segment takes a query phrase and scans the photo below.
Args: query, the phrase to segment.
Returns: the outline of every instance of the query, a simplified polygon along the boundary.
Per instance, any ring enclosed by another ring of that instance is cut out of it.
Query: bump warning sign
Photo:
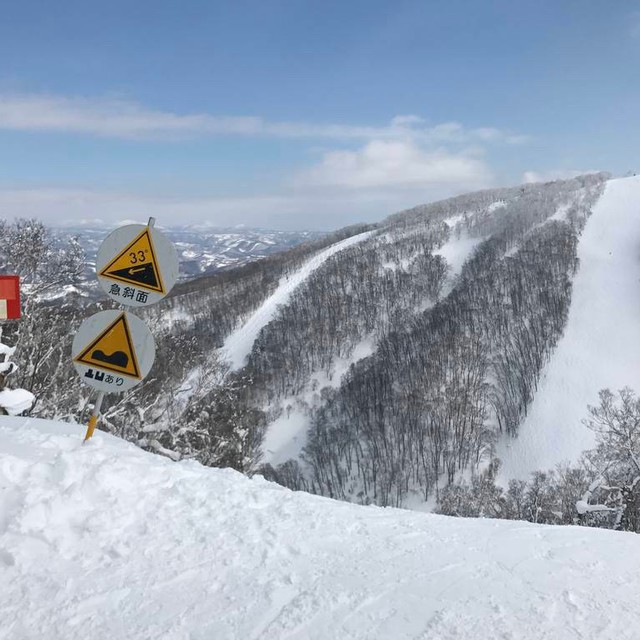
[[[94,339],[80,354],[75,357],[74,362],[139,379],[142,379],[126,316],[123,312],[114,322],[105,328],[103,332]]]
[[[140,383],[147,375],[152,367],[155,355],[155,347],[152,334],[144,322],[134,315],[122,311],[110,310],[99,312],[86,319],[79,328],[72,345],[72,358],[75,369],[85,383],[101,391],[118,393],[129,389]]]

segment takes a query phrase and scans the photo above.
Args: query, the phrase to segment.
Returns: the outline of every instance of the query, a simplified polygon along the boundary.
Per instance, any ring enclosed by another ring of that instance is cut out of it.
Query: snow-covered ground
[[[452,231],[450,239],[439,248],[433,251],[433,256],[438,255],[442,257],[446,260],[448,267],[447,278],[441,294],[443,297],[449,294],[453,288],[456,280],[462,269],[466,261],[472,256],[475,249],[484,239],[475,237],[469,238],[465,230],[461,230],[460,234],[456,234],[454,231],[455,226],[463,216],[459,215],[451,218],[445,221],[450,227]]]
[[[587,417],[587,404],[598,405],[598,390],[606,387],[616,390],[628,385],[640,392],[640,177],[611,180],[587,223],[580,240],[578,250],[580,265],[573,284],[572,300],[565,332],[543,373],[537,394],[516,440],[506,439],[499,443],[498,456],[503,460],[502,479],[527,477],[533,470],[550,468],[565,460],[574,461],[582,451],[594,445],[594,436],[581,421]]]
[[[194,462],[173,463],[100,432],[86,445],[82,445],[83,426],[4,416],[0,420],[0,637],[4,640],[132,640],[156,638],[167,640],[281,640],[470,639],[637,639],[640,626],[640,536],[589,528],[540,526],[519,522],[457,519],[400,510],[358,506],[294,492],[259,479],[250,480],[233,471],[204,468]]]
[[[433,255],[440,255],[445,259],[450,269],[448,275],[449,279],[455,278],[461,271],[464,264],[471,256],[474,250],[485,238],[470,238],[464,234],[459,238],[454,237],[439,248],[433,251]]]
[[[307,442],[307,433],[310,425],[311,417],[309,410],[302,406],[296,398],[292,398],[289,402],[284,403],[285,409],[281,415],[267,425],[262,446],[262,462],[271,464],[275,466],[283,463],[290,459],[297,459]]]
[[[375,231],[370,231],[352,236],[334,244],[314,255],[294,273],[284,277],[280,281],[277,288],[249,318],[246,322],[239,327],[227,337],[221,351],[225,355],[231,366],[232,370],[242,367],[262,327],[269,323],[276,313],[279,306],[286,304],[293,291],[300,285],[331,256],[370,237]]]

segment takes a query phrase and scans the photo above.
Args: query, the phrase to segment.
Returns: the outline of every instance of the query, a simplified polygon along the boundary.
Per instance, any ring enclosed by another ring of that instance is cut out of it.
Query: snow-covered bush
[[[554,470],[534,472],[528,481],[512,479],[506,491],[494,483],[498,466],[494,462],[483,472],[472,475],[470,483],[464,481],[450,484],[440,492],[438,512],[447,515],[470,517],[491,517],[522,520],[543,524],[580,524],[593,527],[611,528],[640,533],[640,398],[628,387],[615,394],[606,388],[599,393],[600,405],[588,407],[589,417],[584,423],[596,433],[597,441],[595,449],[586,452],[577,466],[560,465]]]
[[[596,477],[576,505],[577,512],[588,523],[612,526],[617,529],[640,532],[640,399],[631,388],[627,387],[618,392],[617,396],[607,388],[599,393],[600,405],[589,407],[589,418],[584,423],[596,433],[596,449],[585,453],[585,461]]]
[[[16,347],[11,347],[1,342],[2,334],[2,328],[0,328],[0,357],[3,361],[0,361],[0,413],[11,415],[18,415],[31,409],[35,400],[33,394],[24,389],[10,389],[6,388],[6,378],[17,370],[17,365],[10,359],[14,354]]]

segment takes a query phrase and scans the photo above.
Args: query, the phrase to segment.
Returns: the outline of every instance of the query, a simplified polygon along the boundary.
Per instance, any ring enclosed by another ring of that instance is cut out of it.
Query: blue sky
[[[266,1],[208,2],[125,1],[2,2],[0,6],[0,215],[35,215],[51,222],[97,218],[114,221],[155,215],[160,222],[328,229],[359,221],[373,221],[402,208],[469,190],[604,169],[618,175],[637,169],[640,144],[640,2],[592,0],[484,1]]]

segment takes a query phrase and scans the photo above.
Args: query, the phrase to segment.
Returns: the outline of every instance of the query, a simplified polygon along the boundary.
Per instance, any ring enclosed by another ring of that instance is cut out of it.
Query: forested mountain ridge
[[[400,505],[417,495],[428,501],[459,476],[488,464],[501,433],[513,438],[533,399],[541,372],[562,333],[570,304],[572,279],[577,269],[577,240],[605,184],[605,175],[592,175],[572,180],[485,191],[411,209],[389,217],[362,240],[330,257],[298,286],[258,334],[243,367],[224,374],[225,351],[222,336],[210,353],[221,360],[215,380],[186,408],[186,422],[155,434],[161,448],[217,464],[216,457],[228,449],[219,441],[219,425],[231,421],[245,436],[236,452],[243,464],[289,486],[353,501]],[[252,298],[254,310],[267,296]]]
[[[476,192],[396,213],[377,225],[357,225],[242,267],[178,285],[170,297],[143,313],[158,342],[157,360],[149,380],[130,393],[109,398],[104,410],[105,429],[175,459],[193,457],[212,466],[230,466],[248,473],[257,472],[288,486],[355,502],[397,506],[438,503],[443,490],[493,464],[497,442],[516,437],[535,397],[543,367],[550,361],[567,322],[580,235],[607,182],[604,173],[569,180]],[[41,358],[39,366],[25,365],[17,381],[38,396],[34,416],[83,420],[92,400],[74,379],[66,353],[75,328],[85,314],[110,305],[67,301],[62,308],[34,304],[32,337],[24,327],[16,337],[27,360]],[[242,352],[232,338],[241,334]]]
[[[421,490],[424,498],[491,457],[497,434],[515,435],[533,397],[541,370],[561,334],[570,304],[571,281],[576,269],[577,238],[601,191],[602,181],[595,179],[475,194],[424,207],[391,217],[376,237],[335,258],[332,272],[317,273],[281,315],[283,325],[292,329],[285,342],[274,337],[286,335],[276,319],[261,335],[245,369],[253,381],[252,392],[277,409],[279,400],[303,395],[306,380],[319,375],[331,376],[334,357],[346,359],[364,338],[376,346],[369,356],[353,364],[334,389],[331,383],[310,407],[305,446],[300,460],[281,461],[272,476],[293,486],[344,499],[402,505],[410,491]],[[452,262],[461,270],[457,273],[446,272]]]

